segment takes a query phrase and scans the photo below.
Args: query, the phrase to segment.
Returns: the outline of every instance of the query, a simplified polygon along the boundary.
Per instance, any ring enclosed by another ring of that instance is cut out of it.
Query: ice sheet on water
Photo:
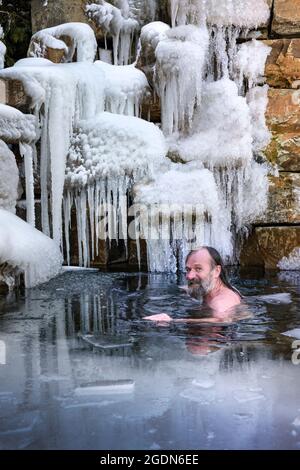
[[[294,328],[296,329],[289,330],[283,333],[281,333],[282,335],[298,339],[300,339],[300,328]]]
[[[278,294],[259,295],[254,297],[257,299],[263,301],[267,303],[274,304],[288,304],[292,303],[291,294],[289,293],[276,293]]]
[[[134,344],[133,338],[127,337],[117,336],[111,335],[91,335],[87,334],[85,335],[80,335],[81,340],[86,344],[96,350],[102,351],[106,351],[115,349],[132,348]]]
[[[90,384],[86,384],[76,388],[74,391],[75,396],[81,396],[79,397],[88,396],[108,394],[110,395],[119,394],[129,394],[134,392],[135,384],[134,380],[128,379],[129,380],[123,379],[117,380],[104,380],[95,382]]]

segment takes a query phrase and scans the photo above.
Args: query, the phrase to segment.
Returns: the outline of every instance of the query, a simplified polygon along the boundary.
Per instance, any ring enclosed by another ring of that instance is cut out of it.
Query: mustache
[[[201,281],[196,279],[197,280],[188,281],[188,286],[201,286]]]
[[[193,298],[199,300],[201,300],[205,292],[201,283],[202,282],[196,281],[189,281],[188,284],[187,289],[187,293]]]

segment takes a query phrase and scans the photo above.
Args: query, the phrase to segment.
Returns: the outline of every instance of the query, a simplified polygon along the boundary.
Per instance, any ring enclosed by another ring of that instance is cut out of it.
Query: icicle
[[[94,205],[95,197],[95,186],[96,185],[92,184],[87,187],[88,200],[88,208],[89,220],[91,236],[91,258],[94,259],[95,245],[95,203]]]
[[[20,153],[24,159],[25,172],[26,186],[26,219],[29,224],[35,227],[35,211],[34,192],[34,188],[33,165],[33,149],[31,145],[23,142],[19,144],[20,149]]]
[[[70,239],[71,217],[71,205],[72,207],[71,200],[71,194],[70,190],[67,190],[64,197],[63,202],[64,225],[64,235],[66,251],[67,260],[67,264],[70,265],[70,243],[69,239]]]

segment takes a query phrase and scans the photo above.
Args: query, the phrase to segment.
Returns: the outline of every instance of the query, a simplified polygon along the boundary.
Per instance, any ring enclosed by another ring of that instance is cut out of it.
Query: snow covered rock
[[[15,213],[15,208],[18,195],[19,171],[16,163],[15,156],[5,143],[0,139],[0,208],[4,209],[11,212]]]
[[[74,61],[76,53],[76,62],[92,62],[94,61],[97,49],[97,44],[94,32],[89,25],[82,23],[77,23],[66,23],[39,31],[32,36],[28,51],[28,57],[37,57],[51,59],[55,62],[70,62]]]
[[[6,263],[13,268],[17,268],[23,272],[25,277],[25,287],[31,287],[47,281],[58,274],[60,272],[62,263],[62,257],[59,249],[53,240],[49,238],[10,212],[0,208],[0,265]]]

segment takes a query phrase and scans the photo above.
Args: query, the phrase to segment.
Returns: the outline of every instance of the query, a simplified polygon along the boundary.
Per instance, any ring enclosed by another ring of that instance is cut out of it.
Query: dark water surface
[[[287,272],[261,277],[256,274],[233,275],[234,284],[240,289],[253,313],[253,317],[228,326],[171,324],[165,327],[142,320],[142,316],[165,312],[174,317],[194,316],[197,304],[178,287],[185,282],[181,276],[78,271],[66,273],[38,288],[0,297],[0,344],[2,352],[0,367],[0,449],[261,449],[300,449],[300,367],[292,359],[295,338],[282,335],[285,331],[300,327],[300,272]]]

